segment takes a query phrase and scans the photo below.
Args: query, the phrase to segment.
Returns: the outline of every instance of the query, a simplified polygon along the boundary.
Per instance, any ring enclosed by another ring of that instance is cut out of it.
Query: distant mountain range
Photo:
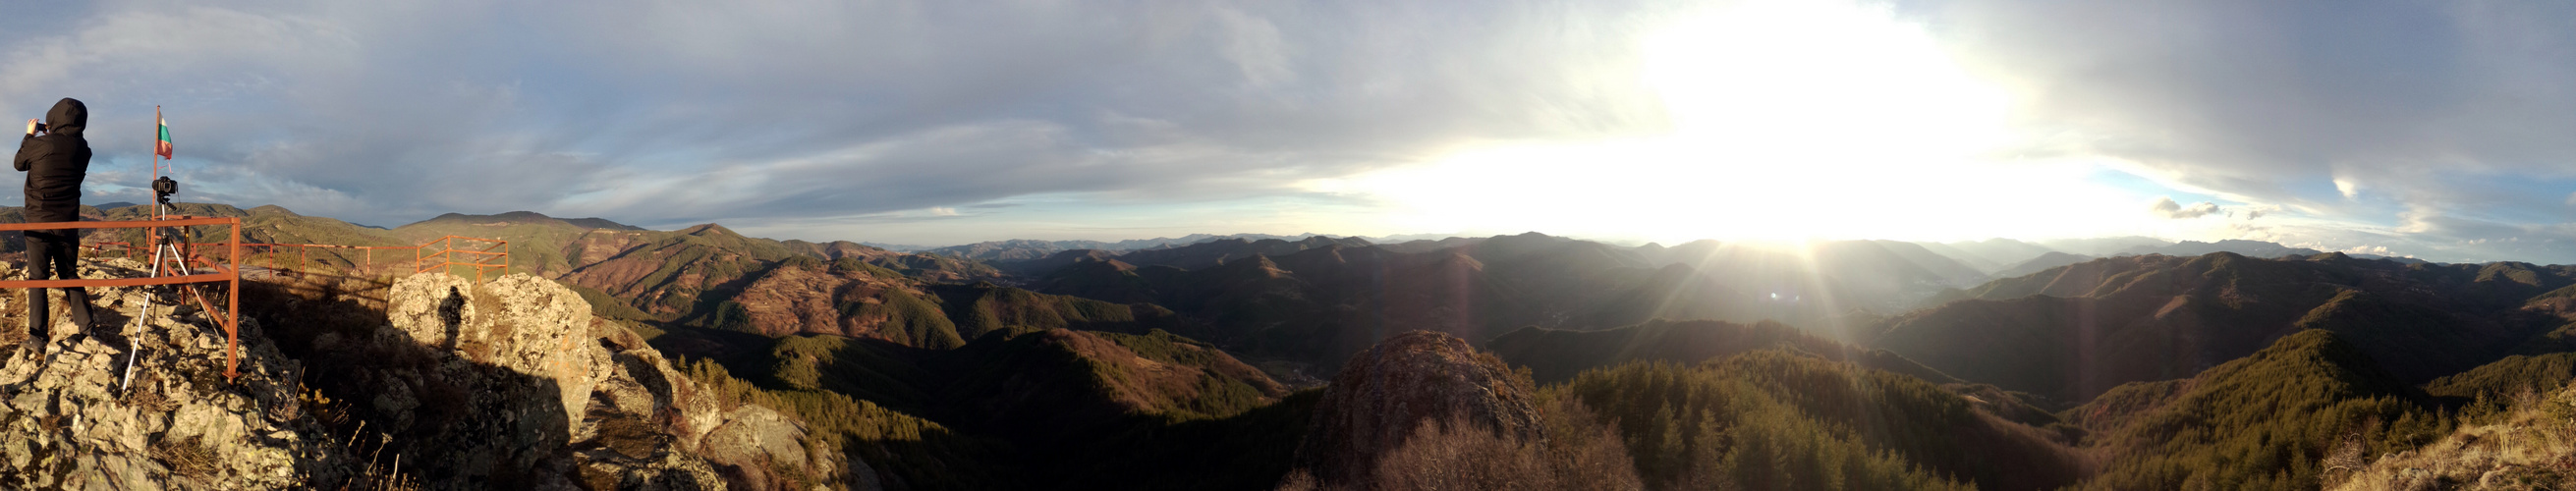
[[[1118,241],[1017,239],[938,247],[926,246],[892,245],[871,243],[866,244],[902,252],[921,252],[947,255],[982,261],[1021,261],[1042,258],[1066,251],[1081,250],[1097,250],[1115,253],[1152,249],[1163,249],[1229,239],[1249,241],[1272,240],[1296,241],[1322,235],[1311,233],[1280,235],[1244,233],[1240,234],[1192,234],[1176,238],[1131,239]],[[1450,237],[1442,234],[1402,234],[1379,237],[1346,236],[1374,243],[1389,243],[1418,240],[1436,240]]]
[[[1967,241],[1944,243],[1916,242],[1928,250],[1950,257],[1979,270],[1990,273],[2021,264],[2048,253],[2060,251],[2044,246],[2011,239],[1994,238],[1981,241]]]
[[[2152,254],[2195,256],[2219,251],[2266,258],[2316,255],[2322,251],[2251,240],[2193,241],[2174,242],[2135,236],[2046,241],[2037,243],[2002,238],[1952,242],[1911,242],[1926,251],[1950,259],[1984,277],[2011,277],[2065,264],[2072,258],[2109,257]],[[868,244],[897,251],[939,254],[987,262],[1035,261],[1068,251],[1093,250],[1116,254],[1153,249],[1167,249],[1224,239],[1297,241],[1320,235],[1309,233],[1293,235],[1237,234],[1224,235],[1194,234],[1182,237],[1115,241],[1067,240],[1054,241],[1019,239],[940,247]],[[1423,252],[1470,244],[1483,238],[1445,236],[1438,234],[1410,234],[1379,237],[1350,236],[1345,239],[1357,239],[1398,252]],[[2355,254],[2357,258],[2421,262],[2414,259]],[[1650,254],[1669,247],[1650,242],[1637,248]]]
[[[1306,233],[1294,235],[1245,234],[1214,235],[1210,234],[1193,234],[1177,238],[1134,239],[1111,242],[1087,240],[1065,240],[1053,241],[1022,239],[983,242],[961,245],[920,249],[924,253],[940,254],[982,261],[1009,261],[1039,259],[1065,251],[1078,250],[1098,250],[1116,252],[1169,248],[1227,239],[1252,241],[1265,240],[1302,240],[1319,234]]]

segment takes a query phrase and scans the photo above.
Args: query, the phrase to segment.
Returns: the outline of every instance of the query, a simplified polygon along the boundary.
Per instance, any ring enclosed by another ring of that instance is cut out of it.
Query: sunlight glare
[[[2030,224],[2098,224],[2102,216],[2133,215],[2140,198],[2087,181],[2092,165],[1999,158],[1989,154],[2014,142],[2007,120],[2014,98],[1964,72],[1920,27],[1901,22],[1885,9],[1830,2],[1754,0],[1684,15],[1639,38],[1645,66],[1633,77],[1663,101],[1670,128],[1657,136],[1568,142],[1490,141],[1464,144],[1423,164],[1309,184],[1316,191],[1367,194],[1396,205],[1391,227],[1418,230],[1526,230],[1662,241],[1708,238],[1789,242],[1839,238],[1965,239],[2000,235],[2065,236],[2076,230],[2029,231]]]

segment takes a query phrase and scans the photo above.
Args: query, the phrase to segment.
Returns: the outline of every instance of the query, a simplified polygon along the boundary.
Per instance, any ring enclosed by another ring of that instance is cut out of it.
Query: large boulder
[[[576,483],[595,489],[775,489],[807,479],[832,479],[848,465],[836,451],[807,451],[804,425],[767,408],[742,404],[732,408],[676,370],[661,354],[624,329],[598,322],[578,294],[559,284],[525,275],[510,275],[479,284],[446,274],[421,274],[397,280],[386,295],[388,324],[373,337],[380,351],[423,351],[432,363],[356,366],[386,380],[376,408],[384,419],[447,456],[428,471],[443,478],[430,483],[433,488],[475,488],[497,484],[504,477],[535,479],[539,487],[569,488]],[[439,392],[464,399],[439,405],[414,395]]]
[[[455,359],[498,368],[539,380],[550,381],[565,421],[580,420],[594,384],[605,375],[608,353],[591,339],[591,306],[568,288],[527,275],[506,275],[477,286],[466,278],[445,274],[423,274],[404,278],[393,285],[387,314],[390,327],[417,345],[435,347]]]
[[[1457,337],[1429,331],[1412,331],[1392,337],[1350,359],[1334,379],[1317,405],[1295,456],[1296,465],[1323,483],[1370,483],[1381,456],[1398,448],[1426,422],[1458,417],[1507,437],[1533,442],[1544,435],[1531,386],[1493,355],[1477,351]]]

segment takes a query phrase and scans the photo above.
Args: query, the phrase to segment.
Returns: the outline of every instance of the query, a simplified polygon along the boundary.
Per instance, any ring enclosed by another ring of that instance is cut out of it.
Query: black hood
[[[76,137],[81,136],[86,124],[87,114],[85,104],[73,98],[63,98],[46,115],[46,132]]]

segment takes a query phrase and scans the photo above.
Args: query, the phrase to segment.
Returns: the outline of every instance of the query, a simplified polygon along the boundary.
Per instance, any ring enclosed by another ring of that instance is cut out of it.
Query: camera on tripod
[[[152,182],[152,187],[157,203],[164,205],[170,205],[170,197],[178,191],[178,183],[174,180],[166,176],[162,176]]]

